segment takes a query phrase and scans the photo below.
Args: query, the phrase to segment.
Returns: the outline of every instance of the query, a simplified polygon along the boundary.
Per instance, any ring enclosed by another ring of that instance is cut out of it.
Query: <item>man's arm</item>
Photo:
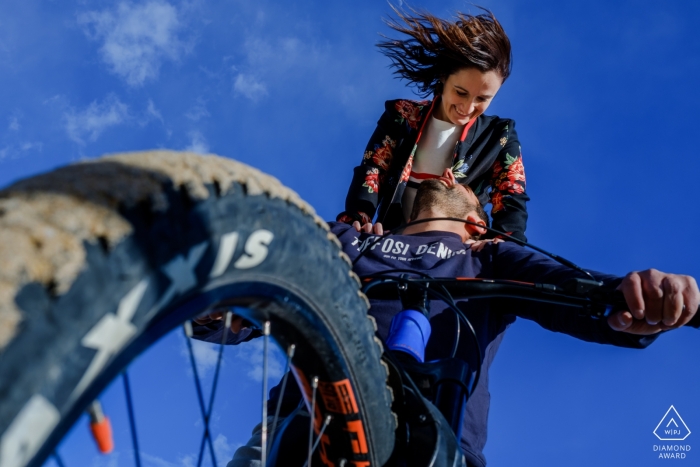
[[[691,321],[697,309],[700,298],[696,282],[692,277],[667,274],[652,270],[641,273],[632,273],[623,278],[591,271],[595,278],[603,282],[605,287],[621,289],[633,312],[619,312],[604,320],[578,316],[577,309],[536,303],[508,301],[504,311],[535,321],[547,329],[568,334],[584,340],[628,347],[645,347],[653,341],[659,332],[679,327]],[[580,278],[581,274],[542,255],[510,243],[506,242],[491,246],[492,262],[492,277],[497,278],[560,285],[571,278]],[[680,300],[681,296],[686,306],[684,311]]]

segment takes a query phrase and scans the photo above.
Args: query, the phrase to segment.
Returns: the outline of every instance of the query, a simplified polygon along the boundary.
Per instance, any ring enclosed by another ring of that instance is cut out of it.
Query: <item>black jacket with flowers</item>
[[[431,101],[392,100],[385,103],[385,110],[367,146],[361,165],[354,169],[354,175],[347,195],[344,212],[338,215],[338,220],[345,222],[354,220],[371,221],[377,213],[377,220],[389,230],[403,223],[401,200],[410,174],[420,129],[430,115]],[[493,228],[513,234],[516,238],[524,240],[527,219],[526,202],[530,200],[525,191],[525,177],[520,145],[514,128],[515,124],[513,120],[481,115],[469,130],[464,140],[457,143],[454,151],[453,172],[460,183],[470,185],[482,204],[492,203]]]

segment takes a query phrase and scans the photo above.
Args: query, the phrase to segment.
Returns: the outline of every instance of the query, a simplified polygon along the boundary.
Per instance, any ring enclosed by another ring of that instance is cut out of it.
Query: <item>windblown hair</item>
[[[431,179],[423,181],[417,191],[411,215],[411,220],[415,220],[422,211],[432,210],[440,212],[444,216],[465,219],[470,212],[475,211],[480,219],[484,221],[487,227],[489,224],[489,218],[483,208],[478,202],[475,205],[463,191],[459,190],[457,183],[449,188],[441,181],[437,179]],[[474,193],[469,186],[462,185],[469,192]]]
[[[474,16],[459,12],[453,22],[438,18],[428,13],[411,10],[412,16],[404,13],[392,6],[399,20],[390,19],[386,21],[389,27],[409,37],[402,40],[389,39],[376,44],[380,51],[392,61],[391,67],[395,69],[394,74],[407,80],[418,89],[420,95],[426,97],[433,93],[442,93],[442,84],[441,80],[463,68],[476,68],[482,72],[495,71],[505,81],[511,73],[511,47],[509,39],[501,25],[490,11],[482,8],[485,13]]]

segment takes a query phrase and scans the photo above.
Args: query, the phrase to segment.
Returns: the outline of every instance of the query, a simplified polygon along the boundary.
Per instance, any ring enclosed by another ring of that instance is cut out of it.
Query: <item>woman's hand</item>
[[[470,244],[471,251],[480,252],[487,244],[492,243],[499,243],[505,241],[499,238],[493,238],[495,239],[479,240],[467,240],[466,244]]]

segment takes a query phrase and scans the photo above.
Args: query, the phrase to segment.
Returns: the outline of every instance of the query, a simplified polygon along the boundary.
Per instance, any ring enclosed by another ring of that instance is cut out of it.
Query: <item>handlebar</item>
[[[365,284],[363,289],[370,299],[396,299],[396,282],[411,283],[427,287],[445,290],[455,299],[500,298],[512,298],[575,307],[580,309],[582,313],[593,318],[600,319],[618,311],[627,310],[627,304],[621,291],[603,287],[602,283],[586,279],[573,279],[561,285],[490,279],[468,278],[415,278],[388,276],[363,277]],[[700,309],[685,326],[700,328]]]

